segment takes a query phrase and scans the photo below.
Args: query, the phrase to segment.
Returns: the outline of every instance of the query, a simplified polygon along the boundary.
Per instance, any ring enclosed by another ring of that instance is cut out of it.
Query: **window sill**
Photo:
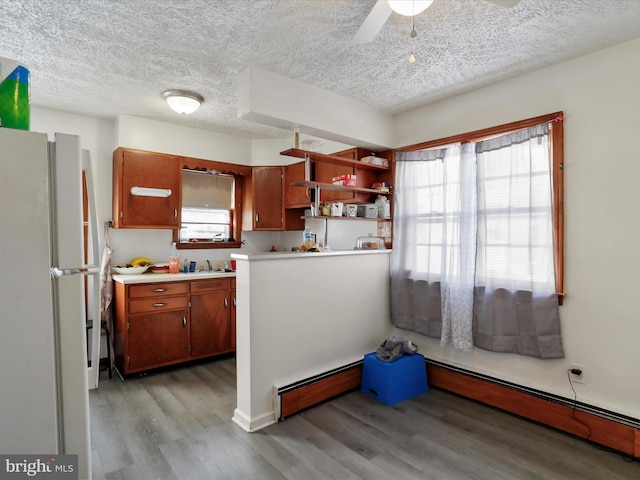
[[[220,249],[241,248],[241,242],[181,242],[177,244],[178,250],[203,249]]]

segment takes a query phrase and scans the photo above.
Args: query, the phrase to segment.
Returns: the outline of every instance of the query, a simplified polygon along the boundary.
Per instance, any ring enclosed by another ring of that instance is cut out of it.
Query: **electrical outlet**
[[[575,363],[571,365],[571,370],[580,370],[582,373],[579,375],[570,372],[570,377],[572,382],[577,383],[584,384],[586,383],[585,378],[585,366],[580,364],[575,364]]]

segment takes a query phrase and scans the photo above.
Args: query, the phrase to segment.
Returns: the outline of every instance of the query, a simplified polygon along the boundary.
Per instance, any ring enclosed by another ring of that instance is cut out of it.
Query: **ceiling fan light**
[[[433,2],[433,0],[388,0],[389,5],[393,11],[401,15],[408,16],[413,16],[418,14],[422,12],[428,8]]]
[[[195,92],[184,90],[166,90],[161,94],[171,109],[180,114],[190,114],[196,111],[204,101],[204,97]]]

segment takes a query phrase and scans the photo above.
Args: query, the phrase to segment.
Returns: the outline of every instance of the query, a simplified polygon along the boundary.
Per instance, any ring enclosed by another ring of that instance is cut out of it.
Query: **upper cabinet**
[[[243,178],[252,176],[251,166],[129,149],[120,147],[113,153],[113,223],[115,228],[156,228],[173,230],[173,240],[177,242],[179,249],[239,248],[241,244],[241,222],[242,218]]]
[[[301,218],[301,212],[295,213],[289,210],[285,211],[285,167],[279,166],[263,166],[261,167],[253,167],[251,177],[244,177],[243,214],[243,230],[266,231],[299,230],[304,229],[304,222]]]
[[[284,171],[283,167],[254,167],[252,172],[253,180],[253,228],[256,230],[283,230],[284,226],[284,207],[283,203],[284,189]]]
[[[305,180],[305,162],[299,162],[285,166],[285,208],[289,209],[294,208],[308,208],[312,202],[311,189],[293,186],[293,182],[301,182]]]
[[[181,167],[179,157],[171,155],[119,148],[113,153],[113,222],[115,228],[164,228],[177,229],[180,225],[180,217]]]

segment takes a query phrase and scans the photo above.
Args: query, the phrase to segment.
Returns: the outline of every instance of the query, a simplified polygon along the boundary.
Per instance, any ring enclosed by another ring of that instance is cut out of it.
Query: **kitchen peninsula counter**
[[[280,418],[278,395],[274,393],[283,387],[332,371],[361,360],[365,354],[375,350],[392,332],[390,316],[390,250],[349,250],[320,252],[287,252],[232,254],[236,262],[237,330],[236,360],[237,372],[237,405],[232,420],[246,431],[255,431],[274,423]]]
[[[362,250],[344,250],[313,252],[266,252],[243,254],[231,254],[231,258],[235,259],[250,260],[280,260],[287,259],[314,258],[323,258],[328,257],[360,255],[383,254],[389,254],[393,251],[389,249],[364,249]]]

